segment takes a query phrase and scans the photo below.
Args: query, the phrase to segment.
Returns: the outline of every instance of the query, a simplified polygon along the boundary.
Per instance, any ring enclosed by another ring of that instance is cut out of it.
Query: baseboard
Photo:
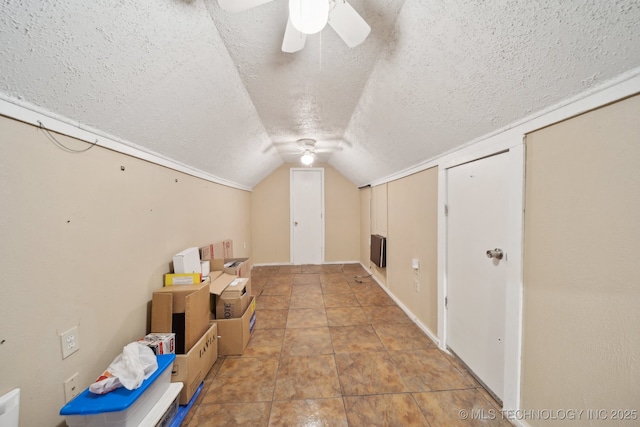
[[[360,264],[360,261],[356,260],[352,260],[350,261],[338,261],[324,262],[323,265],[334,265],[353,264]]]
[[[267,266],[290,266],[295,265],[289,262],[279,262],[275,263],[257,263],[253,264],[254,267]],[[335,265],[356,264],[361,264],[360,262],[356,260],[351,260],[353,261],[338,261],[324,262],[319,265]]]
[[[287,262],[280,262],[276,263],[256,263],[252,264],[252,269],[253,267],[270,266],[287,266],[292,265],[291,263]]]
[[[439,340],[435,334],[419,320],[415,314],[407,307],[382,283],[373,275],[372,271],[366,267],[360,262],[360,265],[370,274],[373,279],[389,296],[426,335],[439,347]]]

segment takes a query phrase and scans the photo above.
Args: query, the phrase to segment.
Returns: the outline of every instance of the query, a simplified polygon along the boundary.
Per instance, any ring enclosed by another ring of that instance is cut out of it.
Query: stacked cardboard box
[[[225,319],[240,318],[243,314],[248,306],[250,298],[250,283],[249,279],[243,278],[236,278],[225,288],[216,300],[215,310],[217,319]]]
[[[233,242],[229,239],[224,240],[224,241],[207,245],[203,247],[199,248],[200,252],[200,258],[203,260],[224,259],[233,257]]]
[[[256,317],[255,306],[255,300],[251,293],[251,287],[250,274],[251,266],[249,258],[233,258],[233,243],[230,239],[200,248],[201,257],[210,261],[210,276],[211,280],[210,291],[210,317],[216,321],[218,326],[219,344],[218,350],[221,355],[241,355],[246,347],[255,326]]]
[[[216,324],[210,322],[210,281],[208,277],[205,282],[190,285],[166,286],[152,293],[151,333],[175,333],[175,346],[176,356],[171,377],[171,382],[182,382],[183,386],[179,399],[180,405],[187,405],[217,359],[218,351],[218,329]]]
[[[196,247],[190,247],[173,256],[173,273],[169,273],[165,274],[164,282],[165,286],[176,285],[190,285],[200,283],[208,277],[210,269],[210,264],[208,260],[201,257],[201,250]]]
[[[172,375],[172,382],[182,382],[184,386],[179,397],[180,405],[187,405],[217,358],[218,353],[225,355],[242,355],[255,326],[255,300],[251,293],[250,271],[251,267],[249,258],[233,258],[233,242],[229,239],[200,248],[189,248],[173,256],[173,273],[165,274],[165,287],[153,292],[151,328],[152,333],[174,333],[176,358]],[[215,311],[220,307],[218,317]]]
[[[210,306],[211,311],[210,317],[216,321],[218,325],[219,345],[218,350],[221,355],[242,355],[254,330],[256,317],[255,308],[255,298],[251,295],[250,278],[241,278],[219,271],[211,274],[216,275],[210,286],[211,301]]]

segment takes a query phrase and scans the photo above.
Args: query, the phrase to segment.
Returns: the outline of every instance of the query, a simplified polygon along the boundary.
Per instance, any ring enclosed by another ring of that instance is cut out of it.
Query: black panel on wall
[[[380,268],[386,268],[386,238],[382,236],[378,235],[371,235],[370,255],[370,259],[374,264]]]

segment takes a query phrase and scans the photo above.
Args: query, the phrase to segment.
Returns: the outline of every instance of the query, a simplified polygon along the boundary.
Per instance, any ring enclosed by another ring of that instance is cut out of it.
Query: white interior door
[[[306,264],[323,264],[324,246],[324,197],[323,186],[324,170],[320,168],[316,169],[291,169],[291,194],[290,198],[291,210],[291,261],[293,265]]]
[[[499,399],[503,400],[505,350],[504,343],[506,310],[508,203],[508,153],[503,153],[447,169],[447,345]],[[504,256],[499,260],[494,252],[490,254],[495,257],[488,258],[487,250],[500,249]]]

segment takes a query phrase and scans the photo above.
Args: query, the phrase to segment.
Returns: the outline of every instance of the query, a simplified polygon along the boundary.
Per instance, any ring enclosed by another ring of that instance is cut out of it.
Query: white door
[[[447,169],[447,342],[448,346],[499,399],[503,400],[504,382],[504,347],[506,304],[507,258],[508,183],[507,179],[509,154],[503,153]],[[486,253],[495,249],[502,250],[502,260],[496,252]]]
[[[323,260],[324,233],[323,204],[323,184],[324,170],[320,168],[316,169],[291,169],[291,194],[290,198],[291,210],[291,261],[293,265],[306,264],[322,264]]]

